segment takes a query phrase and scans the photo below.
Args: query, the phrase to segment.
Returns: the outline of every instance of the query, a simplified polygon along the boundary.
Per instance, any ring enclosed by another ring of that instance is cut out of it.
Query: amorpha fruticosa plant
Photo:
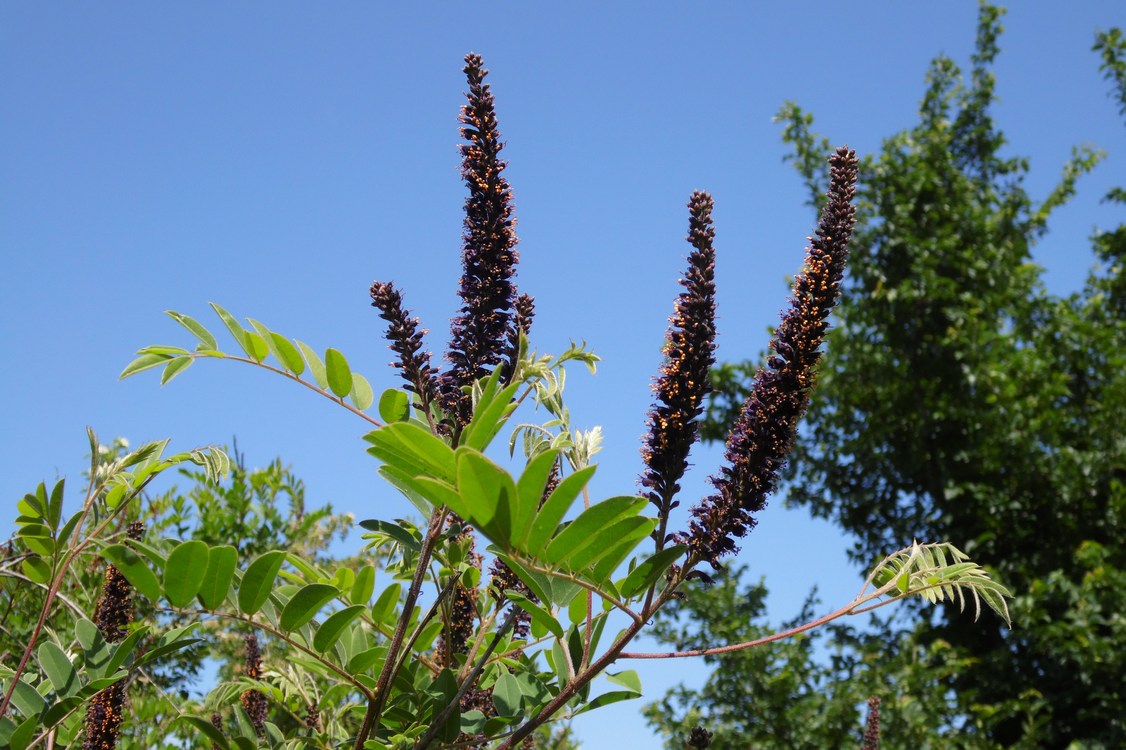
[[[543,724],[641,695],[640,677],[626,661],[686,657],[749,648],[908,597],[982,601],[1006,619],[1005,590],[949,543],[913,544],[879,561],[855,599],[819,619],[753,643],[722,643],[689,652],[645,653],[627,650],[655,613],[735,552],[774,488],[811,392],[827,321],[839,295],[854,219],[855,153],[843,147],[829,156],[831,183],[823,212],[763,367],[728,439],[724,465],[712,476],[712,494],[692,502],[686,527],[672,520],[714,362],[715,304],[713,198],[699,191],[688,199],[690,253],[671,319],[642,450],[641,489],[597,501],[588,492],[601,432],[573,427],[564,398],[564,366],[575,361],[594,369],[598,356],[575,344],[555,356],[532,349],[534,298],[518,290],[513,208],[493,100],[480,56],[468,55],[464,69],[470,88],[461,114],[462,174],[467,185],[459,311],[452,321],[443,366],[434,364],[420,324],[393,283],[377,281],[369,288],[404,384],[379,396],[336,348],[319,352],[248,318],[249,329],[219,305],[211,305],[239,348],[225,353],[212,333],[189,315],[168,313],[199,340],[194,350],[154,345],[141,349],[121,377],[160,367],[166,384],[198,359],[217,359],[248,363],[299,383],[368,423],[367,451],[381,462],[380,475],[413,504],[423,522],[371,518],[360,523],[388,578],[377,594],[375,563],[332,571],[277,549],[241,561],[235,546],[152,538],[103,539],[106,524],[159,471],[187,458],[222,473],[226,456],[214,449],[162,460],[163,443],[150,445],[107,465],[93,464],[84,509],[60,528],[62,492],[39,491],[21,502],[22,575],[47,591],[40,618],[17,665],[5,670],[0,731],[12,747],[55,746],[113,747],[131,671],[195,640],[191,623],[138,650],[149,625],[125,616],[130,596],[147,598],[165,613],[216,618],[250,629],[244,678],[216,686],[208,698],[210,716],[184,715],[182,729],[217,747],[352,747],[356,748],[527,747]],[[105,596],[93,621],[81,619],[74,635],[43,627],[75,560],[96,556],[110,564]],[[523,467],[512,473],[489,456],[495,442],[523,452]],[[262,668],[259,637],[285,650],[285,665],[268,674]],[[303,713],[286,705],[302,685]],[[692,741],[705,748],[708,732],[702,727]]]

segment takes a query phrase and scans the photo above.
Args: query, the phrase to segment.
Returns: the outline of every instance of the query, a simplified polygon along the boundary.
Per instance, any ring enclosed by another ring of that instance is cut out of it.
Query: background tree
[[[1002,156],[1005,139],[990,115],[1002,10],[983,3],[968,81],[950,58],[937,57],[930,68],[917,126],[886,139],[880,151],[861,161],[858,218],[845,292],[809,411],[788,469],[789,502],[836,521],[857,539],[851,554],[864,565],[907,538],[945,538],[995,565],[1001,579],[1017,594],[1014,631],[955,618],[953,610],[910,633],[886,624],[877,636],[857,636],[845,663],[864,666],[873,677],[858,680],[884,699],[884,721],[893,722],[920,696],[909,692],[931,682],[930,701],[953,697],[951,712],[928,716],[930,743],[955,730],[942,747],[1118,747],[1126,743],[1126,711],[1121,676],[1126,674],[1123,515],[1126,510],[1126,369],[1123,279],[1124,227],[1093,238],[1100,263],[1082,292],[1064,297],[1048,294],[1029,250],[1046,231],[1050,213],[1073,196],[1076,180],[1102,156],[1089,148],[1076,149],[1057,186],[1040,202],[1021,187],[1030,167],[1026,159]],[[703,704],[710,715],[799,714],[814,727],[835,721],[832,706],[850,709],[859,742],[859,693],[820,694],[812,687],[841,664],[810,668],[790,646],[739,659],[769,659],[795,673],[814,675],[781,690],[767,686],[756,692],[717,690],[718,673],[701,693],[678,693],[666,698],[666,729],[691,723],[687,706]],[[814,206],[826,177],[817,157],[826,141],[811,132],[812,116],[788,103],[778,116]],[[757,361],[718,367],[704,434],[719,439],[745,398]],[[1098,35],[1095,47],[1120,102],[1126,93],[1122,32],[1114,30]],[[734,613],[722,586],[685,605],[702,620],[701,630],[724,627]],[[928,746],[896,735],[889,723],[884,747]],[[666,624],[665,638],[674,642],[686,634]],[[788,701],[805,696],[806,709],[790,708]],[[724,660],[719,670],[740,669],[736,660]],[[1118,189],[1107,200],[1124,201]]]

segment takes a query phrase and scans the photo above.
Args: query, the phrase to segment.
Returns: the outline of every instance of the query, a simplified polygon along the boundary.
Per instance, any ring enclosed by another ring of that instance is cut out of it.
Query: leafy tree
[[[957,726],[961,736],[948,746],[985,747],[1122,747],[1126,742],[1126,648],[1126,588],[1126,527],[1126,326],[1123,279],[1125,226],[1094,237],[1095,253],[1104,266],[1093,271],[1083,292],[1061,297],[1047,293],[1029,251],[1046,230],[1051,212],[1072,197],[1078,178],[1096,165],[1102,154],[1076,148],[1056,187],[1040,202],[1023,190],[1028,160],[1001,156],[1005,140],[991,115],[1002,10],[983,3],[968,81],[950,58],[938,57],[930,68],[917,126],[886,139],[879,153],[861,159],[858,217],[845,291],[818,380],[819,396],[810,406],[787,471],[789,502],[836,521],[856,538],[852,557],[866,564],[901,539],[916,536],[950,539],[993,565],[1001,580],[1018,593],[1014,608],[1017,629],[967,627],[947,605],[941,618],[910,633],[867,639],[853,659],[866,660],[898,643],[898,651],[871,664],[876,673],[941,675],[939,694],[957,697],[948,724],[935,724],[932,739]],[[814,157],[824,140],[812,132],[812,116],[788,103],[779,114],[796,165],[814,201],[826,175]],[[705,434],[716,440],[747,394],[755,363],[721,365],[713,374],[718,393],[709,405]],[[1126,101],[1126,70],[1120,30],[1099,34],[1095,45],[1119,101]],[[910,698],[898,676],[880,686],[885,722]],[[906,658],[924,651],[956,670]],[[1116,189],[1107,199],[1123,203],[1126,194]]]

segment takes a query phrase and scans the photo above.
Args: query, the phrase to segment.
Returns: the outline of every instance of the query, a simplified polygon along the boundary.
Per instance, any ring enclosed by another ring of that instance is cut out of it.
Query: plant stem
[[[386,703],[391,683],[397,670],[399,652],[402,646],[414,607],[422,587],[430,557],[441,533],[447,512],[444,507],[438,507],[432,514],[429,527],[420,549],[418,562],[404,601],[402,613],[388,648],[387,656],[377,681],[374,698],[370,700],[354,745],[354,750],[363,750],[364,744],[378,723]]]

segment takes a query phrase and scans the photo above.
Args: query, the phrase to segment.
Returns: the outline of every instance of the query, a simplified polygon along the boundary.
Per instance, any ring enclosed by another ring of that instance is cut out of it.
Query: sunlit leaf
[[[52,641],[46,639],[40,646],[37,652],[39,664],[44,673],[48,678],[54,691],[60,695],[67,695],[78,686],[78,676],[74,666],[64,651]]]
[[[218,350],[218,345],[216,339],[204,326],[194,319],[189,316],[170,310],[164,312],[171,317],[187,329],[200,340],[202,348],[213,350]]]
[[[209,548],[206,571],[198,592],[199,599],[205,608],[214,610],[219,607],[225,599],[229,591],[237,564],[237,551],[234,546],[224,545]]]
[[[286,554],[279,550],[272,550],[262,554],[251,563],[244,574],[238,592],[238,601],[240,612],[248,615],[256,613],[265,604],[272,590],[277,574],[285,560]]]
[[[295,343],[302,353],[317,384],[323,391],[329,389],[329,383],[325,365],[318,354],[311,347],[296,339]]]
[[[192,364],[193,358],[189,356],[182,356],[171,360],[165,367],[161,377],[161,385],[165,385]]]
[[[139,372],[159,366],[172,359],[172,355],[154,354],[145,354],[131,361],[120,374],[118,379],[124,379]]]
[[[351,373],[352,381],[352,385],[349,396],[355,407],[361,411],[368,409],[372,404],[374,400],[374,395],[373,390],[369,382],[361,375],[355,372]]]
[[[313,645],[316,650],[322,653],[327,652],[339,639],[347,627],[366,609],[366,605],[353,605],[332,614],[319,626],[314,637]]]
[[[387,389],[380,395],[378,410],[383,421],[389,424],[394,422],[407,421],[410,417],[410,399],[407,393],[399,389]]]
[[[295,593],[285,605],[280,616],[279,625],[283,631],[291,631],[306,624],[318,613],[321,608],[340,594],[339,589],[334,585],[322,583],[312,583],[304,586]]]
[[[330,348],[326,350],[324,361],[329,388],[336,396],[343,398],[349,395],[353,386],[352,374],[348,362],[342,353],[335,349]]]

